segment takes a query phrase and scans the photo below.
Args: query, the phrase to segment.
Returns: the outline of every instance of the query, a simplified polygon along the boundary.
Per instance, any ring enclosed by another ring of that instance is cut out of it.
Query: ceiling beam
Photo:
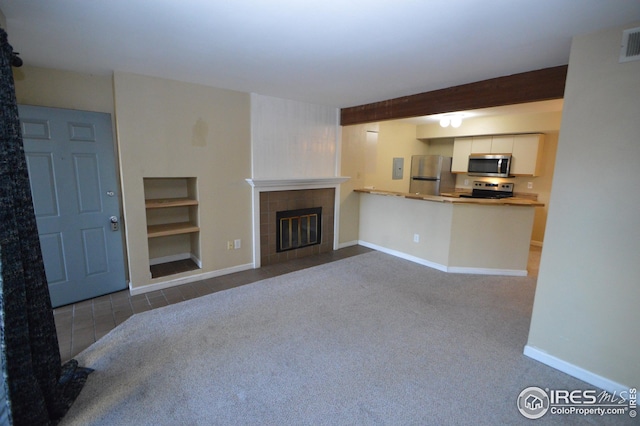
[[[340,118],[341,126],[414,117],[468,110],[548,100],[559,99],[563,98],[568,65],[554,67],[496,78],[448,88],[358,106],[341,109]]]

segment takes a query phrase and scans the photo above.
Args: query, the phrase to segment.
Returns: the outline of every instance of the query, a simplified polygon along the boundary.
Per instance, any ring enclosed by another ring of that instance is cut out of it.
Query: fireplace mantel
[[[315,189],[331,187],[335,187],[350,179],[350,177],[319,177],[317,178],[297,178],[275,179],[246,179],[247,182],[254,188],[262,192],[267,191],[296,190],[299,189]]]

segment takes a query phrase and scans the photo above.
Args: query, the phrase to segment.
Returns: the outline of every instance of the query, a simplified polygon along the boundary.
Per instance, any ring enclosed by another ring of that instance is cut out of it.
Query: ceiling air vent
[[[636,60],[640,60],[640,27],[637,28],[629,29],[623,31],[622,45],[620,53],[620,62],[626,62]]]

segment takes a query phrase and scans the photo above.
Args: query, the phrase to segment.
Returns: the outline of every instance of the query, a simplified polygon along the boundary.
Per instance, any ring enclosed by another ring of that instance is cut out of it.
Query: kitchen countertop
[[[407,193],[370,188],[362,188],[360,189],[355,189],[354,192],[363,193],[367,193],[377,195],[403,197],[403,198],[447,203],[462,204],[500,205],[536,207],[543,207],[544,203],[539,202],[533,199],[520,197],[513,197],[497,199],[468,198],[460,197],[461,192],[447,193],[439,196],[411,193]]]

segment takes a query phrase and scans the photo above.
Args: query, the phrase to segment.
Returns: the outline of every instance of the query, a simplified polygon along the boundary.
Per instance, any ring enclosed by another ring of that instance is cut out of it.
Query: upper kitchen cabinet
[[[503,154],[512,153],[514,142],[514,135],[497,135],[492,137],[491,148],[490,153]]]
[[[544,134],[522,134],[518,135],[507,135],[479,136],[458,138],[454,139],[452,166],[452,172],[457,173],[467,173],[469,154],[487,154],[491,153],[500,154],[512,154],[512,161],[510,174],[520,176],[539,176],[542,164],[541,159],[544,140]]]
[[[466,173],[468,168],[468,163],[469,155],[471,154],[473,138],[471,137],[466,137],[464,138],[456,138],[454,141],[452,162],[451,169],[452,173]]]
[[[473,137],[454,138],[454,142],[452,164],[452,172],[457,173],[467,173],[469,154],[485,153],[492,153],[492,136],[475,136]]]
[[[544,144],[544,134],[524,134],[522,135],[515,135],[513,141],[512,162],[510,172],[512,175],[523,176],[536,176],[540,175],[542,168],[542,161],[541,161]]]
[[[512,152],[514,137],[513,135],[497,135],[495,136],[474,136],[471,147],[471,154],[503,154]]]
[[[490,136],[475,136],[472,138],[471,151],[472,154],[483,153],[491,153],[492,137]]]

